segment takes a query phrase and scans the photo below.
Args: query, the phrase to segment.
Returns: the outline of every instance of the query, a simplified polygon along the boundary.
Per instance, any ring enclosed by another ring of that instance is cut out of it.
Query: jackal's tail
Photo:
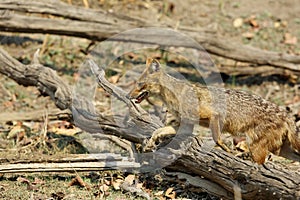
[[[293,160],[298,161],[300,162],[300,141],[299,132],[296,127],[292,119],[288,119],[287,123],[286,124],[288,132],[287,133],[287,137],[283,144],[280,152],[280,156]]]
[[[290,119],[287,123],[289,127],[288,128],[288,132],[287,136],[292,148],[300,155],[300,138],[299,131],[295,125],[295,123],[291,120]]]

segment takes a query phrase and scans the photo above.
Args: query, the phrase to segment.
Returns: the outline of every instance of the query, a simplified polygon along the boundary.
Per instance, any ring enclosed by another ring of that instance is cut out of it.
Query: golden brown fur
[[[220,139],[221,132],[227,132],[235,136],[244,133],[251,153],[252,159],[256,162],[260,164],[264,163],[269,152],[289,158],[295,158],[295,156],[290,156],[293,152],[290,147],[297,152],[300,153],[300,140],[297,136],[295,123],[287,114],[284,110],[281,109],[275,104],[265,100],[259,96],[240,91],[215,87],[209,87],[202,85],[193,85],[183,81],[174,78],[168,75],[161,69],[158,61],[153,59],[148,59],[145,70],[137,82],[135,87],[129,94],[130,98],[135,99],[138,104],[148,96],[155,94],[159,95],[166,105],[173,113],[182,118],[186,118],[195,123],[206,124],[210,127],[215,142],[225,150],[229,150]],[[300,155],[295,155],[298,160]]]

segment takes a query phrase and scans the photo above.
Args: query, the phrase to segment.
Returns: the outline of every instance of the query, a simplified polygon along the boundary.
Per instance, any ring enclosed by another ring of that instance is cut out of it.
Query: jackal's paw
[[[252,160],[252,158],[250,152],[238,152],[240,153],[235,153],[235,156],[240,158],[244,160]]]
[[[224,141],[218,140],[216,146],[220,147],[220,148],[229,153],[235,153],[231,150],[233,149],[230,149],[227,145],[222,142]]]
[[[236,153],[236,151],[232,150],[227,147],[228,148],[220,147],[219,145],[215,145],[215,148],[225,151],[228,153],[235,155]]]

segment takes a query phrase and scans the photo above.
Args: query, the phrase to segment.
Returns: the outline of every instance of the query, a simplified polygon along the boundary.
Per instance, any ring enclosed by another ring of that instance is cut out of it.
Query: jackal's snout
[[[149,92],[145,90],[138,90],[135,88],[127,94],[126,97],[131,100],[134,99],[135,99],[135,103],[139,103],[143,101],[143,100],[149,96]]]

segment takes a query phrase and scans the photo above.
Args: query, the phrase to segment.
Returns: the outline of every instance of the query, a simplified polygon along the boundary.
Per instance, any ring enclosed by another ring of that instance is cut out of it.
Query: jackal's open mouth
[[[141,93],[135,100],[136,100],[135,103],[139,103],[143,101],[144,99],[148,97],[149,93],[150,92],[145,91]]]

